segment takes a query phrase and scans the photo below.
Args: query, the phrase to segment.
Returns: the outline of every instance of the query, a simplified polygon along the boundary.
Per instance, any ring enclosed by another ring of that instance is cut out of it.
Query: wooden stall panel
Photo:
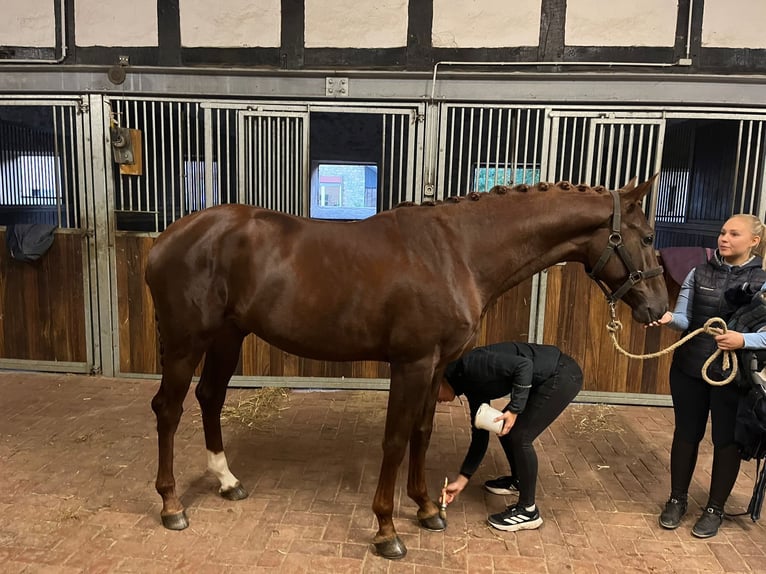
[[[159,345],[153,304],[149,290],[144,280],[144,275],[149,251],[154,243],[154,237],[123,233],[117,233],[115,239],[119,336],[119,372],[124,373],[161,374],[160,366]]]
[[[601,392],[669,394],[668,374],[672,355],[666,354],[658,358],[641,360],[627,358],[615,348],[606,327],[610,319],[609,308],[604,295],[595,283],[589,278],[580,264],[570,263],[550,268],[547,272],[547,295],[545,305],[544,342],[558,346],[581,365],[584,375],[584,390]],[[666,348],[679,339],[679,334],[668,328],[647,328],[633,321],[629,307],[620,301],[617,306],[617,315],[624,328],[618,335],[618,341],[625,350],[634,354],[650,354]]]
[[[87,347],[85,319],[82,234],[57,231],[51,248],[37,262],[28,263],[12,259],[6,248],[6,230],[0,230],[0,326],[0,358],[9,359],[70,362],[85,363],[87,359]]]

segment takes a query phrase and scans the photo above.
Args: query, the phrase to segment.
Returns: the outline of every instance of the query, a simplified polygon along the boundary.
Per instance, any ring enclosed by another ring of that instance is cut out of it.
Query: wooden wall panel
[[[589,278],[580,264],[571,263],[566,265],[552,267],[547,272],[547,298],[545,306],[544,343],[557,345],[581,365],[584,375],[584,390],[603,392],[669,394],[668,376],[672,353],[658,358],[642,360],[627,358],[614,347],[606,327],[610,319],[609,308],[604,295],[595,283]],[[620,302],[617,307],[617,315],[623,326],[617,340],[624,349],[634,354],[650,354],[666,348],[679,339],[680,334],[668,328],[646,328],[633,320],[628,306]]]
[[[83,281],[83,235],[65,232],[56,232],[54,241],[48,252],[36,262],[30,263],[20,262],[11,258],[7,250],[5,230],[0,230],[0,358],[31,360],[73,362],[87,363],[87,348]]]
[[[115,239],[118,313],[119,323],[119,371],[125,373],[160,373],[159,348],[153,303],[148,287],[143,278],[149,251],[154,242],[152,237],[118,233]]]

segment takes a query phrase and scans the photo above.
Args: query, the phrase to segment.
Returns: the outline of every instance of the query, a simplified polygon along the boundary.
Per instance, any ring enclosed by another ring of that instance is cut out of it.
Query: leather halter
[[[602,290],[606,296],[608,303],[613,307],[615,302],[619,300],[635,285],[643,280],[662,274],[664,270],[662,266],[645,271],[638,270],[634,264],[623,241],[620,231],[621,221],[620,199],[617,191],[610,190],[614,203],[612,219],[612,228],[608,243],[601,256],[592,270],[587,273]],[[603,268],[614,251],[616,252],[628,271],[628,276],[623,284],[615,291],[611,292],[606,284],[596,276]]]

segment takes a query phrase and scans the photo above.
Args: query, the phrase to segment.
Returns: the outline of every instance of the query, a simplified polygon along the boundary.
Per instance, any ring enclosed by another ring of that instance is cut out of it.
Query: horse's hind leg
[[[195,391],[201,410],[208,462],[208,469],[219,479],[221,496],[230,500],[238,500],[246,498],[248,494],[239,481],[229,470],[228,463],[224,452],[220,417],[226,394],[228,383],[237,366],[244,334],[233,329],[228,332],[217,335],[206,354],[202,375]]]
[[[157,419],[157,427],[159,458],[156,482],[156,489],[162,498],[163,504],[161,515],[163,525],[168,529],[181,530],[188,527],[188,521],[181,503],[176,493],[173,470],[174,438],[183,410],[183,402],[188,390],[194,370],[199,361],[201,353],[193,353],[182,357],[173,357],[167,354],[163,356],[162,380],[158,391],[152,400],[152,407]]]

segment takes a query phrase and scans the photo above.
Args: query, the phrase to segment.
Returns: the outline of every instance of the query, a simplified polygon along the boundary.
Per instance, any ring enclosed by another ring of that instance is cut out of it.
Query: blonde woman
[[[704,436],[709,414],[712,422],[713,461],[709,497],[704,510],[692,529],[692,535],[701,538],[716,536],[724,516],[724,506],[735,484],[740,469],[740,454],[733,438],[739,394],[736,384],[713,386],[704,381],[701,373],[703,364],[717,348],[729,351],[766,348],[766,333],[743,333],[729,330],[724,334],[715,336],[703,334],[696,336],[675,352],[670,372],[670,383],[675,419],[674,435],[671,451],[671,494],[659,519],[660,526],[666,529],[677,529],[688,509],[688,491],[696,464],[699,444]],[[709,318],[720,317],[727,322],[738,308],[749,303],[753,295],[764,287],[766,273],[763,269],[764,225],[756,216],[745,214],[731,216],[723,225],[718,238],[718,248],[709,261],[692,269],[683,282],[674,311],[666,313],[651,325],[666,325],[686,333],[701,327]],[[720,357],[709,372],[721,374]]]

